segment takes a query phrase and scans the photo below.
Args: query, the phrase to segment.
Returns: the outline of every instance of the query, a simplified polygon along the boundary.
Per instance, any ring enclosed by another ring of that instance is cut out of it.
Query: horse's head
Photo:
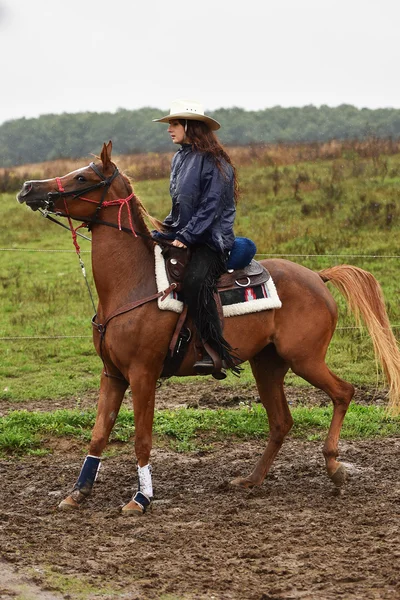
[[[111,159],[112,145],[111,140],[108,144],[104,144],[100,156],[102,162],[97,162],[71,172],[63,176],[44,180],[32,180],[24,183],[21,190],[17,195],[18,203],[24,203],[33,210],[43,209],[47,212],[53,213],[85,221],[91,220],[102,205],[111,185],[119,173],[118,169]],[[120,184],[126,192],[126,185],[123,178],[118,178],[121,180]],[[122,191],[117,189],[115,196]]]

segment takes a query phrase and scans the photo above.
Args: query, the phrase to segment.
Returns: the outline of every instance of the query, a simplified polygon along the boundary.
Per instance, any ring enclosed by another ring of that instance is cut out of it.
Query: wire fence
[[[15,248],[0,248],[0,251],[6,252],[10,251],[11,252],[31,252],[52,253],[75,253],[77,252],[73,249],[47,249]],[[86,253],[90,254],[91,250],[81,250],[80,254],[85,253]]]
[[[256,254],[255,257],[276,257],[309,258],[313,257],[328,258],[352,258],[371,259],[369,258],[378,259],[385,258],[396,259],[394,258],[400,259],[400,255],[364,254],[316,254],[310,253],[306,254],[284,253],[268,253],[262,252]],[[35,252],[54,253],[76,253],[75,249],[44,249],[22,248],[0,248],[0,252]],[[91,250],[81,250],[80,254],[85,253],[90,254]]]
[[[400,259],[400,255],[364,254],[324,254],[310,253],[306,254],[286,253],[264,253],[262,252],[255,255],[256,258],[266,257],[285,258],[316,258],[355,259]],[[92,335],[56,335],[54,336],[16,336],[4,337],[0,336],[0,341],[28,341],[75,339],[92,339]],[[76,253],[75,249],[45,249],[23,248],[0,248],[0,252],[26,252],[59,253]],[[335,331],[354,330],[359,330],[360,328],[356,326],[348,326],[346,327],[337,327]],[[391,325],[391,329],[400,329],[400,324]],[[91,250],[81,250],[80,254],[86,253],[90,254]]]
[[[400,258],[400,255],[377,255],[355,254],[287,254],[260,253],[255,255],[257,257],[265,256],[274,257],[291,257],[308,258],[312,257],[333,258],[361,258],[365,259],[374,258]]]

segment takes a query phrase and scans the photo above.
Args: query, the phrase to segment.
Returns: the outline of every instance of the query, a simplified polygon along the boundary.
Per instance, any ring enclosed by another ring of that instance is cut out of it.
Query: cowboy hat
[[[153,119],[153,122],[164,122],[166,123],[173,119],[183,119],[203,121],[203,122],[207,123],[211,130],[217,130],[222,126],[217,121],[205,115],[203,105],[197,101],[181,99],[171,102],[170,114],[158,119]]]

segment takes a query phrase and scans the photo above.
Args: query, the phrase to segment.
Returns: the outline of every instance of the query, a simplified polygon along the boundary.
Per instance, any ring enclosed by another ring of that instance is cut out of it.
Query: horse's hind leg
[[[100,392],[97,409],[96,421],[92,433],[88,456],[86,458],[80,474],[71,494],[59,504],[59,508],[64,509],[71,509],[78,508],[79,504],[83,501],[90,495],[100,464],[100,457],[108,441],[110,434],[115,422],[126,390],[128,386],[127,382],[123,379],[119,377],[108,377],[103,372],[101,378]]]
[[[315,362],[315,359],[300,362],[292,365],[292,370],[298,375],[316,387],[326,392],[332,400],[333,404],[333,414],[328,434],[323,449],[328,474],[336,486],[341,487],[346,480],[347,474],[344,465],[336,460],[338,455],[338,446],[341,429],[347,410],[354,393],[354,386],[347,382],[341,379],[329,370],[324,361]]]
[[[275,458],[281,447],[285,437],[292,427],[293,421],[285,396],[283,384],[289,365],[278,355],[274,346],[270,345],[266,347],[250,361],[251,367],[255,378],[261,401],[267,412],[270,433],[267,445],[262,455],[257,462],[251,474],[244,478],[238,477],[230,483],[246,488],[262,484]]]

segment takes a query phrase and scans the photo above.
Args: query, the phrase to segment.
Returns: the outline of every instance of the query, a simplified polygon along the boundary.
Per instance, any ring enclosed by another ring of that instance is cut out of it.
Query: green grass
[[[265,439],[269,430],[265,410],[260,404],[252,404],[251,406],[234,409],[180,409],[156,411],[153,431],[159,443],[167,443],[177,451],[192,451],[211,448],[215,442],[228,439]],[[0,453],[4,455],[18,455],[45,452],[50,437],[71,437],[85,442],[89,440],[95,417],[95,411],[63,410],[48,412],[30,412],[22,410],[12,412],[0,419]],[[347,413],[342,432],[342,439],[357,439],[400,435],[400,417],[390,417],[382,407],[372,406],[352,405]],[[300,406],[292,409],[294,424],[291,435],[298,438],[311,440],[322,439],[326,436],[332,416],[332,408]],[[121,410],[111,436],[111,440],[125,443],[131,441],[134,435],[134,420],[132,411],[124,407]]]
[[[341,159],[296,164],[282,167],[261,166],[241,167],[239,171],[242,193],[237,212],[236,234],[249,236],[256,242],[259,253],[288,255],[290,259],[316,270],[336,264],[349,263],[371,271],[382,285],[390,319],[396,334],[400,334],[398,258],[383,258],[383,255],[399,255],[400,211],[397,198],[400,179],[400,155],[368,159],[353,153]],[[29,399],[48,398],[50,402],[58,398],[76,396],[98,388],[102,364],[93,349],[91,319],[93,310],[73,247],[69,233],[17,203],[13,194],[2,194],[0,198],[0,216],[3,226],[0,233],[0,254],[0,398],[15,402]],[[340,317],[337,330],[328,352],[328,365],[340,376],[357,385],[385,386],[381,374],[377,376],[371,341],[368,335],[353,328],[355,324],[342,297],[332,289],[339,306]],[[169,212],[168,180],[135,182],[135,190],[151,214],[161,219]],[[91,276],[90,243],[82,240],[80,244],[93,293],[96,298]],[[253,379],[247,367],[239,380],[230,376],[227,382],[245,386]],[[306,385],[290,372],[286,381],[293,385]],[[373,259],[354,255],[375,255]]]
[[[41,582],[41,586],[46,586],[45,589],[55,590],[60,592],[68,598],[73,598],[77,600],[83,600],[94,597],[98,598],[107,597],[119,598],[125,595],[120,589],[114,589],[112,581],[105,585],[104,582],[100,582],[96,585],[93,581],[95,578],[86,576],[82,574],[77,577],[70,574],[63,574],[58,572],[51,566],[44,566],[38,576],[38,571],[32,570],[31,573],[35,580],[40,578]],[[25,597],[30,599],[30,595]]]

